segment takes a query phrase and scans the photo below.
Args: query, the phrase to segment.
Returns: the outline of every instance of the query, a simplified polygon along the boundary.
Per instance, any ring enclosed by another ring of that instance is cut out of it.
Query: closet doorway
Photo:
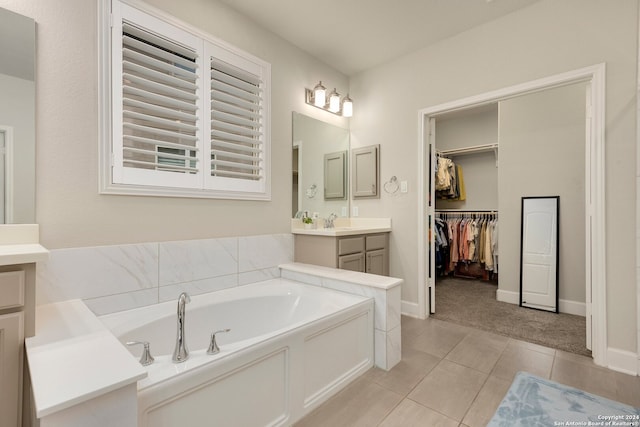
[[[546,78],[433,107],[420,111],[420,173],[421,177],[419,233],[419,314],[425,318],[436,307],[435,286],[436,279],[434,239],[424,239],[435,228],[436,204],[434,189],[432,173],[436,159],[437,137],[436,118],[475,108],[509,102],[518,97],[558,87],[583,83],[586,88],[585,107],[582,113],[586,115],[584,157],[584,191],[580,208],[584,219],[584,250],[581,255],[584,268],[586,329],[587,347],[591,348],[595,364],[606,365],[605,293],[604,196],[604,63],[571,72]],[[508,248],[501,248],[499,269],[501,280],[505,268],[519,269],[519,264],[503,259],[509,255],[520,255],[508,253]],[[511,290],[514,286],[510,286],[503,292],[498,291],[499,300],[518,303],[519,293]],[[527,140],[527,145],[518,149],[531,150],[530,154],[542,151],[544,140],[538,140],[538,145]],[[521,192],[526,190],[526,181],[519,184],[504,182],[499,185]],[[499,146],[496,151],[496,161],[500,167],[510,167],[502,160]],[[543,163],[537,166],[542,175],[546,169]],[[513,195],[503,196],[511,202]],[[519,219],[519,207],[514,209]],[[551,194],[528,194],[523,195],[541,195],[546,196]],[[507,194],[503,188],[499,194]],[[469,180],[465,173],[465,184]],[[506,145],[504,155],[507,159]],[[547,156],[554,155],[546,151]]]

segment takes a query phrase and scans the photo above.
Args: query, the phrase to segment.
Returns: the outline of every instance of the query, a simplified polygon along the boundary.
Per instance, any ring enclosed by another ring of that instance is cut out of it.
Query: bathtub
[[[284,279],[274,279],[193,297],[186,306],[185,334],[190,356],[186,362],[176,364],[171,361],[176,335],[176,301],[103,316],[99,319],[123,344],[128,341],[148,341],[155,362],[146,368],[148,377],[138,382],[138,426],[273,426],[291,425],[373,366],[374,359],[373,350],[374,313],[372,299],[299,283]],[[211,332],[227,328],[231,331],[217,335],[220,352],[214,355],[206,354]],[[140,357],[140,348],[130,348],[133,357]]]

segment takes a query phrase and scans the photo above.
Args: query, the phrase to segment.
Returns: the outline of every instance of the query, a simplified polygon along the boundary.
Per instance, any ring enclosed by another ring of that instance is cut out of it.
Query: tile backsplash
[[[51,250],[49,260],[38,265],[37,278],[37,305],[73,299],[81,299],[98,315],[114,312],[176,299],[183,290],[195,295],[247,284],[280,276],[278,264],[293,262],[293,236],[288,234],[254,236],[91,247]]]

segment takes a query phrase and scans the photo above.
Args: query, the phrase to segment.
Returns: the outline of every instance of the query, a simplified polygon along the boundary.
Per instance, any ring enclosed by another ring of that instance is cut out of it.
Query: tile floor
[[[318,426],[409,427],[415,426],[442,427],[474,427],[485,426],[509,388],[515,374],[521,370],[640,408],[640,378],[627,375],[596,366],[589,358],[434,319],[421,320],[403,316],[402,321],[403,360],[388,373],[375,367],[296,424],[296,427]]]

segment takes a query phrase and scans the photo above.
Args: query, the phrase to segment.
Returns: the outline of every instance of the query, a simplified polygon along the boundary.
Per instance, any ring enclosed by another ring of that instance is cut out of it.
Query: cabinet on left
[[[34,336],[36,332],[35,318],[36,292],[36,263],[46,261],[49,256],[49,251],[39,244],[39,228],[37,224],[5,224],[0,226],[0,427],[32,426],[33,422],[32,412],[31,383],[29,378],[25,352],[25,338]]]
[[[0,266],[0,411],[3,415],[0,419],[0,426],[13,427],[23,425],[23,406],[28,406],[29,397],[28,388],[22,387],[28,382],[24,360],[24,344],[25,336],[33,336],[35,332],[35,264],[21,264],[17,265]]]

